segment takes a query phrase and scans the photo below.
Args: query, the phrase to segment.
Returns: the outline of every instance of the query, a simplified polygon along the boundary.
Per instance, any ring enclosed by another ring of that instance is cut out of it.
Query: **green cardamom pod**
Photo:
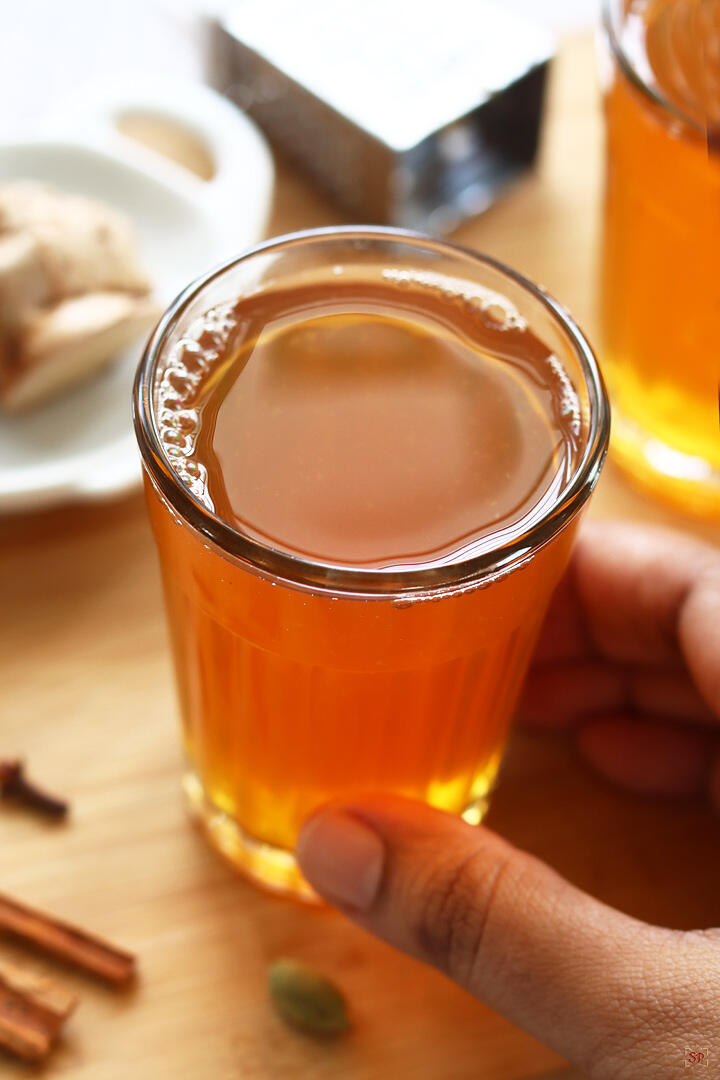
[[[308,1034],[319,1035],[329,1035],[344,1032],[350,1028],[345,998],[335,984],[325,976],[300,962],[282,957],[271,964],[268,973],[268,987],[273,1004],[280,1017],[290,1025]]]

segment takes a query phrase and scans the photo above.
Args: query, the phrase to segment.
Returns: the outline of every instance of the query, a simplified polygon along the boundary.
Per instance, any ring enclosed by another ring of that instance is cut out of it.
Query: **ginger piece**
[[[27,231],[0,235],[0,323],[7,329],[12,329],[21,324],[24,314],[28,308],[35,308],[45,304],[51,292],[51,284],[47,273],[41,262],[39,245]]]
[[[49,303],[88,292],[119,291],[141,295],[149,292],[150,284],[139,263],[132,227],[123,214],[93,199],[64,192],[38,182],[21,181],[0,185],[0,238],[19,233],[28,237],[36,244],[36,257],[48,283],[44,302]]]
[[[97,201],[58,190],[33,180],[0,184],[0,405],[14,411],[39,403],[90,374],[151,328],[160,312],[148,298],[149,283],[138,262],[132,226],[123,215]]]
[[[160,314],[158,306],[146,297],[135,297],[126,293],[105,291],[92,293],[64,300],[50,308],[40,310],[26,321],[19,348],[8,350],[4,364],[0,353],[0,400],[7,410],[21,410],[37,404],[51,396],[59,389],[81,380],[101,367],[140,336],[149,332]]]

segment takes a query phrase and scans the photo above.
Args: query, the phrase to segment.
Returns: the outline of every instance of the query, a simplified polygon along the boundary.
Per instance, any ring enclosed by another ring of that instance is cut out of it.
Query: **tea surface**
[[[241,300],[222,316],[226,342],[224,354],[210,360],[192,395],[194,426],[183,436],[183,466],[197,495],[227,523],[268,546],[321,562],[375,568],[431,566],[469,556],[486,539],[506,530],[524,527],[562,487],[574,465],[578,407],[571,385],[559,363],[501,298],[472,302],[459,296],[452,303],[432,289],[331,284],[268,292]],[[168,448],[179,445],[174,431]]]

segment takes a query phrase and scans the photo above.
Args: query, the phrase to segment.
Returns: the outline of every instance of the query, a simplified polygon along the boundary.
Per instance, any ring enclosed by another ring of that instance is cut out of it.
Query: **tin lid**
[[[441,128],[469,112],[552,56],[552,36],[545,30],[490,0],[443,0],[431,3],[420,0],[375,0],[315,0],[309,5],[292,0],[234,0],[224,11],[223,23],[226,30],[286,75],[394,151],[410,149]]]

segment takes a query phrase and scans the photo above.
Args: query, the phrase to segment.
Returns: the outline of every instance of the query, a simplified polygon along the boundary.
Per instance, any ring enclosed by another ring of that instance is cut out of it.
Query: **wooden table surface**
[[[564,1063],[554,1054],[442,978],[374,941],[335,914],[268,897],[248,885],[208,849],[186,820],[179,792],[180,759],[175,706],[155,556],[140,496],[110,506],[66,509],[0,522],[0,714],[0,755],[26,755],[36,775],[74,801],[70,824],[52,828],[2,808],[0,819],[0,883],[3,890],[78,921],[138,952],[143,976],[137,990],[120,996],[71,973],[61,973],[84,999],[44,1075],[84,1080],[241,1080],[329,1078],[340,1080],[509,1080],[552,1072]],[[516,734],[488,823],[597,896],[637,916],[680,928],[717,923],[720,886],[717,824],[703,807],[631,798],[608,788],[581,768],[563,742]],[[460,240],[500,257],[548,287],[594,336],[594,268],[599,222],[602,146],[592,43],[580,38],[565,45],[555,68],[539,168],[500,204],[459,231]],[[269,1009],[264,987],[267,962],[278,954],[289,954],[323,967],[346,989],[355,1017],[355,1032],[339,1042],[319,1045],[285,1029]],[[341,221],[338,213],[282,165],[271,232]],[[636,493],[608,467],[594,501],[593,513],[673,522],[710,536],[711,530],[676,517]],[[0,1056],[2,1076],[25,1077],[28,1069]]]

